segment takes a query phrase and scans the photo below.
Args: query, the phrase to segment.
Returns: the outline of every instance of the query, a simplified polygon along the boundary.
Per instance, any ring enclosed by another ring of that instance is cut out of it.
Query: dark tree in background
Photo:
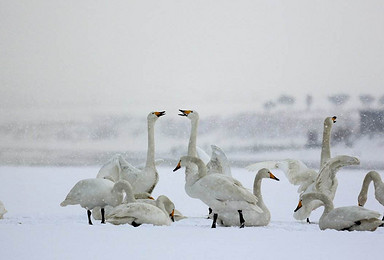
[[[264,103],[263,106],[266,111],[269,111],[273,109],[276,105],[273,101],[268,101]]]
[[[347,94],[335,94],[337,95],[329,96],[328,95],[328,100],[333,104],[336,106],[340,106],[344,105],[349,99],[351,97]]]
[[[371,105],[375,100],[375,98],[371,95],[367,94],[363,94],[359,96],[359,98],[364,107],[365,107],[369,108]]]
[[[307,110],[309,111],[313,103],[313,99],[312,95],[308,95],[306,96],[306,100]]]
[[[279,104],[287,105],[288,106],[292,106],[295,102],[296,101],[294,97],[292,96],[286,95],[282,95],[277,99],[279,100],[277,100]]]

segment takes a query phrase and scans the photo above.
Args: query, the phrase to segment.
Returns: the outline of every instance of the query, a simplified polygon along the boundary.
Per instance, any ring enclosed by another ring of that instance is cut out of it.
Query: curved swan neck
[[[146,168],[154,168],[155,166],[155,148],[154,135],[154,131],[155,121],[148,121],[148,146],[147,153]]]
[[[376,189],[378,184],[382,183],[382,181],[380,175],[375,171],[369,171],[371,172],[367,173],[365,177],[363,182],[361,191],[359,196],[367,196],[368,189],[371,182],[373,181],[375,189]]]
[[[113,188],[113,191],[116,192],[120,192],[125,191],[126,195],[125,199],[124,201],[128,203],[135,202],[136,200],[133,193],[132,187],[129,182],[124,180],[119,180],[121,181],[116,182]]]
[[[262,198],[261,191],[261,187],[262,177],[258,174],[256,174],[254,181],[253,190],[253,194],[258,198]]]
[[[207,175],[207,169],[203,161],[200,159],[199,158],[190,156],[186,156],[185,158],[187,162],[191,164],[195,164],[197,166],[198,170],[198,177],[199,179],[202,178]],[[188,164],[187,166],[189,166]],[[194,173],[193,175],[195,175]]]
[[[321,217],[325,216],[326,215],[332,210],[334,209],[334,206],[332,202],[325,194],[319,193],[311,193],[307,195],[306,196],[311,200],[318,200],[322,201],[324,205],[324,209],[323,213]]]
[[[323,134],[322,147],[321,154],[321,158],[320,167],[323,167],[326,162],[331,158],[330,145],[330,135],[332,127],[332,122],[328,122],[331,120],[328,118],[326,118],[324,122]]]
[[[188,147],[188,155],[191,156],[197,157],[197,152],[196,148],[197,144],[197,134],[199,121],[197,117],[196,119],[191,119],[191,132]]]

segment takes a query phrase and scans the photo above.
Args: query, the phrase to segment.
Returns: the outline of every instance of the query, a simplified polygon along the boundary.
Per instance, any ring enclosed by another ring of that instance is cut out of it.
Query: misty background
[[[200,113],[198,145],[208,151],[211,144],[216,144],[224,150],[233,164],[242,165],[259,160],[291,158],[301,159],[318,168],[323,121],[326,116],[339,116],[333,130],[332,154],[357,155],[365,168],[384,168],[382,155],[384,151],[383,125],[384,93],[384,3],[380,1],[272,1],[228,1],[96,1],[0,0],[0,165],[88,165],[103,164],[116,152],[122,153],[133,162],[141,163],[145,158],[147,145],[146,116],[151,111],[167,110],[167,115],[158,120],[155,131],[156,157],[173,161],[185,154],[190,131],[190,120],[177,116],[178,109],[193,109]]]

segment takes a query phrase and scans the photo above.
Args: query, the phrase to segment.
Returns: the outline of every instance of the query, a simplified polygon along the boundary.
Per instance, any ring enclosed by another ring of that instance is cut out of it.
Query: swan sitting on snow
[[[377,229],[383,222],[383,221],[379,219],[380,213],[357,206],[351,206],[335,208],[332,202],[329,197],[324,194],[318,193],[309,193],[303,195],[295,211],[300,210],[302,203],[308,204],[315,200],[320,201],[324,206],[324,210],[322,215],[319,220],[319,226],[321,230],[329,229],[333,229],[341,231],[373,231]]]
[[[268,169],[264,168],[259,170],[255,177],[254,182],[253,189],[253,193],[258,199],[257,206],[261,208],[263,212],[251,211],[247,210],[243,211],[245,222],[245,226],[265,226],[269,224],[271,217],[270,213],[268,209],[264,203],[263,198],[261,192],[261,185],[262,179],[266,178],[278,181],[280,180],[272,174]],[[220,214],[219,221],[222,225],[227,226],[235,226],[239,224],[238,216],[232,212],[225,212]]]
[[[240,182],[228,176],[221,174],[207,174],[207,170],[206,166],[202,160],[196,157],[187,156],[183,156],[173,171],[176,171],[182,167],[186,167],[196,165],[199,173],[185,171],[186,176],[185,191],[190,197],[199,199],[213,210],[214,215],[213,218],[212,228],[216,228],[216,222],[219,215],[224,212],[231,211],[238,212],[240,228],[244,228],[245,222],[242,211],[251,210],[261,213],[262,211],[259,206],[257,206],[258,199],[250,192],[242,186]]]
[[[6,210],[4,205],[2,201],[0,201],[0,219],[2,219],[4,214],[7,213],[7,210]]]
[[[171,220],[174,221],[174,211],[175,207],[173,203],[165,196],[159,196],[154,204],[147,202],[141,202],[138,200],[136,200],[132,192],[132,187],[126,191],[126,195],[125,202],[115,207],[110,210],[106,217],[107,222],[117,225],[124,224],[129,224],[135,227],[139,226],[142,224],[165,225],[171,225]]]
[[[375,197],[378,202],[382,205],[384,206],[384,184],[378,172],[374,171],[369,171],[366,175],[363,182],[361,190],[358,196],[358,205],[360,206],[364,206],[367,200],[367,195],[369,186],[371,182],[372,181],[373,181],[375,190]],[[384,221],[384,217],[383,215],[383,219]]]
[[[74,205],[78,204],[83,208],[87,209],[88,221],[89,224],[92,225],[91,216],[91,210],[96,207],[100,207],[101,209],[102,220],[101,223],[105,224],[104,207],[108,205],[112,206],[116,206],[120,204],[123,200],[124,196],[123,191],[127,192],[130,186],[130,184],[126,181],[122,180],[115,183],[111,181],[106,179],[96,178],[91,179],[85,179],[78,182],[73,187],[68,194],[65,199],[65,200],[59,205],[63,207],[69,205]]]
[[[102,167],[97,175],[97,178],[103,178],[109,176],[116,181],[119,180],[126,180],[132,185],[134,194],[140,193],[144,193],[146,192],[150,194],[152,193],[155,187],[158,182],[159,178],[155,165],[155,153],[154,130],[155,123],[159,117],[165,115],[165,110],[160,112],[153,112],[149,113],[147,117],[148,127],[148,143],[147,158],[145,167],[142,169],[133,166],[126,161],[121,155],[117,155],[111,159],[109,163],[108,163]]]

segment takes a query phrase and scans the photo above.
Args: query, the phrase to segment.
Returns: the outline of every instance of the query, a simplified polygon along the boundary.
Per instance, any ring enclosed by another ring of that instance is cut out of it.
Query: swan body
[[[147,117],[148,127],[148,143],[147,158],[145,167],[142,169],[136,167],[127,162],[121,155],[117,155],[110,160],[110,163],[108,163],[101,168],[97,176],[99,178],[103,178],[107,176],[111,176],[115,180],[126,180],[132,185],[134,193],[142,193],[146,192],[150,194],[152,193],[159,179],[155,164],[155,152],[154,133],[154,129],[155,123],[159,117],[165,115],[165,111],[160,112],[153,112],[149,113]]]
[[[202,160],[196,157],[187,156],[183,156],[174,170],[175,171],[182,167],[186,167],[192,164],[196,165],[198,169],[198,173],[191,173],[186,171],[186,181],[185,188],[186,192],[190,197],[199,199],[211,208],[215,214],[214,221],[212,228],[216,227],[217,214],[218,215],[226,211],[230,211],[239,212],[240,216],[242,210],[253,210],[259,212],[263,212],[257,205],[258,199],[250,192],[241,185],[241,183],[228,176],[221,174],[207,174],[207,170],[205,165]]]
[[[91,214],[91,210],[96,207],[100,207],[102,210],[102,215],[104,216],[104,207],[108,205],[115,206],[119,205],[123,200],[124,195],[123,191],[127,192],[130,184],[127,182],[122,180],[115,183],[111,181],[106,179],[96,178],[87,179],[81,180],[75,184],[68,194],[63,202],[61,202],[60,206],[74,205],[78,204],[83,208],[87,209],[88,217],[89,224],[93,225],[90,218]],[[104,218],[103,218],[101,223],[104,223]]]
[[[245,222],[245,226],[267,226],[270,222],[271,216],[269,211],[264,202],[261,192],[261,185],[262,179],[266,178],[278,181],[280,180],[274,176],[268,169],[264,168],[259,170],[255,177],[254,182],[253,189],[253,193],[258,199],[257,206],[262,209],[262,213],[255,211],[249,210],[243,211]],[[238,226],[239,222],[238,216],[232,212],[225,212],[220,214],[219,221],[222,225],[227,226]]]
[[[124,203],[117,206],[111,209],[108,213],[106,218],[108,222],[116,225],[125,224],[129,224],[136,227],[142,224],[163,225],[171,225],[171,217],[173,221],[175,205],[165,196],[159,196],[154,205],[152,203],[136,200],[132,192],[132,187],[127,188],[126,197]],[[170,214],[167,212],[171,212]]]
[[[374,231],[384,222],[379,219],[380,213],[357,206],[351,206],[335,208],[331,200],[327,195],[320,193],[307,193],[302,196],[298,206],[295,211],[300,209],[302,203],[308,204],[312,201],[316,200],[321,201],[322,205],[324,205],[324,210],[322,215],[319,220],[319,228],[322,230],[329,229],[333,229],[341,231]]]
[[[7,210],[6,210],[4,205],[2,201],[0,201],[0,219],[2,219],[4,214],[7,213]]]
[[[374,171],[369,171],[366,175],[363,182],[361,190],[358,196],[358,205],[360,206],[364,206],[367,200],[367,195],[369,186],[372,181],[373,181],[375,190],[374,194],[376,199],[380,204],[384,206],[384,184],[378,172]]]
[[[214,145],[211,145],[212,151],[211,156],[207,155],[201,148],[197,147],[197,132],[199,120],[199,115],[197,111],[191,110],[178,110],[181,112],[180,116],[184,116],[191,120],[191,132],[188,147],[188,156],[198,157],[203,160],[203,161],[207,167],[207,174],[216,173],[224,174],[228,176],[232,176],[231,174],[230,163],[222,149]],[[197,167],[193,166],[186,167],[186,171],[193,171],[197,172]]]
[[[300,198],[305,194],[314,192],[319,193],[325,194],[332,201],[334,199],[338,185],[336,174],[339,170],[342,167],[355,165],[359,165],[360,163],[359,159],[356,157],[344,155],[339,155],[341,156],[336,156],[328,160],[317,176],[315,182],[308,186],[306,190],[301,193]],[[316,200],[312,200],[309,204],[303,203],[302,208],[294,213],[294,218],[298,220],[303,220],[309,217],[312,211],[316,209],[322,205],[320,201]]]

